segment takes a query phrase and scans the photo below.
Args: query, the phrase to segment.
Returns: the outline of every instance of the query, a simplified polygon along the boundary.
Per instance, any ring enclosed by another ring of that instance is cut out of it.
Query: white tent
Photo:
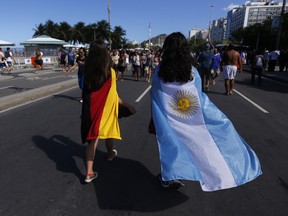
[[[28,40],[20,43],[20,45],[28,46],[33,45],[56,45],[60,46],[63,45],[68,44],[68,43],[62,40],[61,40],[54,38],[51,37],[46,35],[44,35],[34,38]]]
[[[31,55],[31,56],[35,54],[35,49],[40,49],[44,54],[45,55],[57,55],[59,48],[68,43],[62,40],[54,38],[51,37],[46,35],[41,35],[43,36],[36,37],[20,43],[20,45],[24,45],[26,54],[27,56]]]
[[[70,47],[75,48],[88,47],[86,45],[80,44],[75,45],[73,44],[65,44],[67,45],[63,45],[63,47],[70,48]]]
[[[15,46],[15,44],[14,43],[2,40],[0,40],[0,46]]]

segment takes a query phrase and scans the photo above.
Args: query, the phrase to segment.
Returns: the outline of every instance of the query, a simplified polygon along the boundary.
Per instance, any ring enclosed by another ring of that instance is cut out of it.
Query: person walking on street
[[[200,63],[200,71],[202,82],[202,90],[205,91],[209,91],[209,87],[211,76],[212,57],[213,55],[210,49],[210,45],[211,44],[207,43],[205,45],[206,50],[202,51],[199,56],[198,62]]]
[[[60,62],[59,62],[61,69],[62,67],[63,72],[66,72],[67,56],[67,52],[64,47],[61,47],[61,49],[59,51]]]
[[[36,74],[40,68],[42,71],[43,67],[43,61],[42,57],[43,59],[43,54],[40,49],[36,49],[35,58],[35,65],[37,72],[36,70]]]
[[[147,71],[146,81],[149,82],[150,82],[152,76],[153,66],[153,60],[154,58],[151,50],[148,50],[147,56],[146,54],[147,59],[146,63]]]
[[[234,82],[237,72],[238,69],[241,74],[242,72],[242,61],[239,52],[238,52],[234,50],[234,46],[233,44],[229,44],[228,49],[227,51],[224,51],[223,58],[222,58],[223,74],[225,81],[225,90],[226,90],[225,94],[227,95],[231,95],[233,94]]]
[[[6,67],[6,63],[5,54],[3,52],[1,46],[0,49],[0,70],[2,75],[4,69],[6,69],[7,65]]]
[[[119,72],[121,73],[120,76],[121,77],[120,80],[121,81],[125,80],[124,79],[124,73],[126,69],[127,65],[126,62],[126,58],[125,53],[126,52],[122,51],[121,50],[120,55],[118,66],[118,74]],[[117,79],[119,79],[119,73],[117,76]]]
[[[10,75],[12,68],[13,70],[13,63],[15,63],[15,58],[14,60],[13,54],[9,47],[7,47],[5,54],[6,61],[8,66],[7,70]]]
[[[262,82],[262,76],[263,68],[265,68],[266,62],[264,57],[260,51],[256,51],[256,54],[254,58],[253,63],[251,74],[251,83],[254,84],[255,78],[255,74],[257,74],[258,78],[258,85],[261,86]]]
[[[138,51],[135,51],[135,52],[132,58],[133,58],[133,73],[135,77],[135,81],[138,81],[139,80],[140,72],[140,57]]]
[[[88,183],[97,178],[98,174],[93,169],[95,154],[99,139],[104,139],[106,144],[107,154],[107,160],[112,161],[117,156],[117,152],[113,144],[113,139],[121,140],[118,118],[118,112],[119,104],[127,108],[133,115],[136,111],[136,109],[118,97],[116,85],[116,75],[108,52],[103,42],[96,42],[91,44],[88,55],[85,62],[84,77],[84,84],[82,94],[83,101],[82,105],[81,124],[81,136],[83,144],[87,142],[86,155],[86,164],[87,168],[85,182]]]
[[[67,54],[68,64],[68,69],[67,67],[66,72],[72,71],[73,70],[69,70],[74,66],[76,58],[76,54],[75,50],[71,49],[73,48],[71,47],[70,46]]]
[[[214,48],[214,55],[212,57],[212,61],[211,78],[212,84],[215,85],[216,83],[215,79],[219,76],[220,72],[220,67],[221,57],[220,53],[219,53],[217,48]]]
[[[114,70],[116,74],[116,78],[118,79],[118,72],[119,58],[120,58],[118,52],[118,50],[113,50],[111,53],[112,67]]]
[[[76,59],[76,64],[69,69],[71,70],[67,72],[73,71],[76,66],[78,66],[78,74],[77,72],[78,80],[78,85],[81,90],[83,90],[84,80],[84,71],[85,67],[86,53],[86,49],[84,47],[80,47],[78,51],[79,54]],[[80,103],[83,103],[83,100],[81,96]]]
[[[268,71],[270,72],[274,72],[280,53],[278,50],[275,50],[271,52],[269,54]]]
[[[253,180],[262,174],[261,167],[258,157],[250,147],[240,136],[229,119],[211,102],[206,94],[202,92],[201,79],[196,68],[193,65],[193,60],[188,41],[184,35],[179,32],[174,32],[166,37],[163,47],[162,60],[156,68],[152,79],[151,92],[152,118],[149,125],[154,124],[154,133],[156,137],[158,145],[160,160],[161,173],[158,177],[160,184],[163,188],[178,188],[185,185],[181,180],[186,180],[199,181],[203,191],[213,191],[231,188],[241,185]]]

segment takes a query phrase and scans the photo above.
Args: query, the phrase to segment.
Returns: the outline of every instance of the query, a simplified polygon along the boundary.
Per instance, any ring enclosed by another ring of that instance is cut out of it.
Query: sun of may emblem
[[[189,118],[193,116],[196,112],[198,108],[198,100],[196,96],[191,92],[183,90],[179,90],[181,91],[177,91],[173,96],[170,103],[173,113],[177,116],[183,118]]]

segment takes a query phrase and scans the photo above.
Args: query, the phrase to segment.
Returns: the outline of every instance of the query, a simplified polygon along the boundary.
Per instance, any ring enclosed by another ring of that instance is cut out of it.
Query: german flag
[[[121,140],[118,118],[119,99],[116,87],[116,76],[115,71],[111,68],[111,76],[101,88],[96,91],[91,92],[87,93],[88,92],[83,91],[83,99],[81,121],[81,135],[83,143],[93,140],[97,139],[106,139],[110,138],[117,139]]]

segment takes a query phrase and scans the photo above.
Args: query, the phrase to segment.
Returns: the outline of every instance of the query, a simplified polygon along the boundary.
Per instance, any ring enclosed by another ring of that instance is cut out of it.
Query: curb
[[[74,88],[78,86],[78,83],[76,79],[71,79],[73,80],[70,80],[58,83],[45,86],[38,88],[15,94],[10,95],[3,97],[0,98],[0,112],[1,112],[10,108],[17,106],[34,101],[35,100],[61,92],[70,88]]]
[[[270,75],[266,75],[265,73],[261,75],[263,76],[261,77],[263,77],[273,80],[284,83],[288,84],[288,80],[287,79],[283,79],[276,76]]]
[[[275,74],[276,75],[270,74],[266,74],[264,71],[262,74],[262,78],[263,77],[273,80],[284,83],[288,84],[288,79],[284,79],[280,77]],[[250,70],[246,68],[243,68],[243,71],[250,73]]]

